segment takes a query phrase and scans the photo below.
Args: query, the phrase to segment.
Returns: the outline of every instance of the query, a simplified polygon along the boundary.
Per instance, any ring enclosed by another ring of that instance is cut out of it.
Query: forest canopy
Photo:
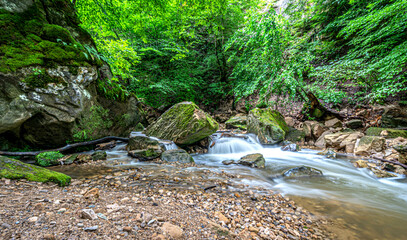
[[[186,0],[154,1],[136,0],[76,0],[75,5],[84,28],[92,34],[98,48],[98,57],[108,62],[116,77],[98,82],[99,90],[110,98],[121,100],[133,94],[146,103],[154,107],[168,106],[181,101],[188,100],[215,107],[225,98],[239,99],[259,92],[263,102],[267,104],[271,94],[286,95],[304,100],[308,90],[327,103],[337,104],[345,102],[351,104],[384,102],[390,97],[402,97],[407,89],[407,1],[403,0],[349,0],[292,0],[284,7],[281,2],[256,0],[252,1],[234,0]]]

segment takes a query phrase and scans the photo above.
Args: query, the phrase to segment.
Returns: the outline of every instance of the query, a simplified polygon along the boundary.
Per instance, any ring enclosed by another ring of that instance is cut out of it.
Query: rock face
[[[290,169],[284,172],[283,175],[286,178],[295,178],[304,177],[319,176],[323,176],[322,171],[319,170],[314,168],[303,166],[299,167],[298,167]]]
[[[282,115],[278,112],[274,110],[268,108],[264,109],[255,108],[249,112],[248,119],[248,127],[247,129],[249,133],[253,133],[257,135],[259,139],[262,144],[274,144],[280,142],[284,140],[287,133],[288,133],[289,129]]]
[[[0,26],[1,30],[0,45],[0,149],[7,150],[14,146],[28,144],[36,147],[47,148],[56,147],[65,145],[67,140],[72,140],[75,133],[84,129],[78,123],[82,119],[90,120],[92,106],[100,106],[97,91],[97,81],[103,81],[103,77],[111,76],[110,69],[100,59],[92,55],[87,49],[96,48],[89,34],[79,26],[79,21],[71,1],[65,0],[48,1],[44,0],[2,0],[0,4]],[[127,119],[136,120],[140,115],[138,110],[130,113],[126,110],[134,110],[132,106],[116,106],[112,109],[120,109],[121,115],[130,114]],[[105,132],[100,135],[107,135],[111,132]],[[115,111],[115,117],[119,116]]]
[[[225,122],[227,128],[235,128],[245,130],[247,129],[247,116],[234,116]]]
[[[362,137],[356,146],[354,153],[357,155],[361,155],[366,156],[370,155],[371,153],[380,152],[384,150],[385,148],[385,139],[382,137],[368,136],[364,136],[366,137]]]
[[[364,136],[362,133],[358,132],[336,132],[338,133],[324,135],[324,138],[326,143],[326,147],[331,147],[340,150],[344,149],[347,153],[353,153],[354,149],[357,139],[362,137]]]
[[[161,157],[162,160],[168,162],[174,162],[187,163],[194,162],[194,161],[191,155],[186,152],[185,150],[181,149],[175,149],[171,150],[168,150],[163,153]]]
[[[61,173],[56,172],[37,166],[29,164],[23,163],[20,161],[0,156],[0,178],[17,179],[26,179],[30,181],[45,182],[54,182],[61,186],[65,186],[70,184],[71,177]]]
[[[209,136],[218,130],[219,126],[217,122],[208,114],[198,108],[198,106],[191,102],[181,102],[172,107],[163,114],[151,125],[143,132],[147,135],[156,137],[162,139],[171,140],[178,145],[189,145],[197,142]]]
[[[242,165],[243,165],[251,167],[260,168],[265,168],[265,160],[262,154],[256,153],[258,154],[250,154],[243,157],[236,163]]]

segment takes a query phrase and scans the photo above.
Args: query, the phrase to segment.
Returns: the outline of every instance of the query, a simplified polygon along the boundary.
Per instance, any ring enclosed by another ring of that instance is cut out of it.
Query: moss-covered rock
[[[265,160],[262,154],[257,153],[255,154],[250,154],[245,156],[240,159],[237,163],[238,164],[255,168],[265,168]]]
[[[294,128],[290,128],[288,133],[286,134],[285,139],[286,140],[293,142],[302,142],[300,141],[305,140],[306,133],[302,130],[298,130]]]
[[[54,152],[50,151],[52,152],[44,152],[39,154],[35,157],[36,163],[37,164],[40,166],[45,167],[57,165],[61,164],[57,161],[65,156],[59,152]]]
[[[26,179],[30,181],[43,182],[54,182],[61,186],[66,186],[70,184],[71,177],[61,173],[56,172],[37,166],[29,164],[24,163],[20,161],[1,156],[0,157],[0,178],[17,179]]]
[[[181,149],[171,149],[173,150],[168,150],[163,153],[161,157],[162,160],[168,162],[174,162],[187,163],[194,162],[194,161],[191,155],[186,152],[185,150]]]
[[[129,156],[139,159],[141,161],[146,161],[155,159],[161,156],[162,152],[161,150],[155,149],[143,149],[139,150],[133,150],[128,152]]]
[[[366,130],[366,135],[369,136],[382,136],[388,138],[395,138],[400,137],[407,138],[407,130],[401,130],[389,128],[381,128],[375,127],[371,127]]]
[[[257,135],[259,139],[262,144],[274,144],[279,142],[284,141],[286,134],[290,131],[282,115],[277,111],[273,110],[269,108],[267,109],[263,109],[255,108],[249,112],[248,119],[248,125],[247,129],[249,133],[253,133]]]
[[[191,102],[181,102],[172,107],[163,114],[151,125],[142,133],[162,139],[171,140],[178,145],[189,145],[197,142],[207,137],[216,132],[219,127],[218,123],[208,114],[201,110],[198,106]]]
[[[227,128],[235,128],[245,130],[247,129],[247,116],[234,116],[225,122]]]
[[[385,140],[383,137],[371,136],[365,136],[360,139],[360,140],[356,145],[356,147],[354,153],[357,155],[369,156],[369,155],[374,153],[383,151],[385,148]]]

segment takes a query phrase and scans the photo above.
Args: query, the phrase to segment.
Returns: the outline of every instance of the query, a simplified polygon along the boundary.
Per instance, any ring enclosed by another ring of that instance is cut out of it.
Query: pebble
[[[62,208],[58,210],[58,211],[56,212],[60,214],[65,212],[68,210],[66,208]]]
[[[101,213],[97,213],[97,216],[102,219],[107,220],[109,219],[105,216],[105,215]]]
[[[176,239],[182,238],[184,234],[182,229],[178,226],[172,224],[168,222],[165,222],[161,228],[164,233],[164,234]]]
[[[33,223],[37,222],[38,218],[39,217],[32,217],[27,220],[27,221],[31,223]]]
[[[96,231],[98,229],[98,225],[93,226],[84,228],[84,231]]]
[[[43,239],[48,240],[55,240],[56,238],[54,235],[50,234],[45,234],[43,237]]]
[[[123,228],[123,231],[130,232],[132,232],[133,229],[131,227],[127,226]]]
[[[81,218],[92,220],[94,220],[98,219],[98,217],[94,211],[95,210],[89,209],[82,209],[81,212]]]

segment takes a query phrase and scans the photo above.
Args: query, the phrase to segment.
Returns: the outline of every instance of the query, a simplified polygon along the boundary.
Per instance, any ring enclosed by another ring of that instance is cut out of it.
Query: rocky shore
[[[199,167],[192,163],[187,164],[173,163],[153,172],[147,169],[102,169],[85,178],[73,179],[70,186],[62,188],[52,183],[41,183],[0,179],[0,205],[1,239],[330,239],[336,238],[323,230],[326,222],[298,206],[291,200],[271,191],[258,188],[249,189],[244,185],[235,184],[226,179],[239,177],[222,172],[216,173]],[[189,170],[191,166],[199,168],[193,173]]]

